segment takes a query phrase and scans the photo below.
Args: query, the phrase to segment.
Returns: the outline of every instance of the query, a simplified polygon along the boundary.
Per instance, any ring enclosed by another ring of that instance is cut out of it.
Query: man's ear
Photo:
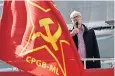
[[[72,24],[74,22],[71,20],[70,24]]]

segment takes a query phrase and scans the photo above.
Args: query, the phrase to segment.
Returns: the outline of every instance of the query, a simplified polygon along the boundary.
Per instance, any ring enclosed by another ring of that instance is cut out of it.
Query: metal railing
[[[114,67],[115,63],[115,58],[84,58],[80,59],[84,62],[84,69],[86,69],[86,61],[93,61],[100,60],[101,62],[101,63],[108,60],[112,60],[113,61],[112,64]]]

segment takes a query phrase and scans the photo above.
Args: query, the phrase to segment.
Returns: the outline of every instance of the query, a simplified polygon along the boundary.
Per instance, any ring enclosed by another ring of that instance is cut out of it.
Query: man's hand
[[[78,27],[77,29],[76,27],[75,30],[74,28],[70,34],[72,35],[70,36],[75,36],[79,31]]]

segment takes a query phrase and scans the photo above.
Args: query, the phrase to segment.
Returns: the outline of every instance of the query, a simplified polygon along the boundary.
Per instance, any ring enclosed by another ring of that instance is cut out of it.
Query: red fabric
[[[5,1],[1,23],[0,36],[0,58],[6,62],[15,66],[25,71],[29,72],[38,76],[44,75],[51,76],[84,76],[86,75],[81,62],[78,54],[74,44],[68,30],[66,25],[60,13],[56,8],[52,1],[28,1],[30,0],[24,1],[19,1],[14,0],[10,1]]]
[[[86,70],[87,76],[114,76],[114,68],[107,68],[103,69],[88,69]]]

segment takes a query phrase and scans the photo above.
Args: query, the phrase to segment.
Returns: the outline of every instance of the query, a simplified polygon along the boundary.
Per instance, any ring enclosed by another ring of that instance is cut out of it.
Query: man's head
[[[81,13],[77,11],[73,11],[70,16],[71,19],[73,24],[75,25],[77,21],[78,23],[78,28],[81,26],[82,22],[82,18]]]

